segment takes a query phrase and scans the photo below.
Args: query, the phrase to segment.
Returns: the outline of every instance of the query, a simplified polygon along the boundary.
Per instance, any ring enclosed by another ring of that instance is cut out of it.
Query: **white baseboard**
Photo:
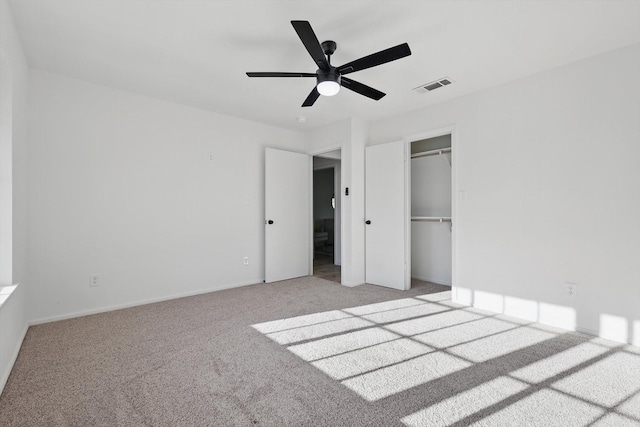
[[[359,283],[361,282],[355,283],[342,282],[341,284],[344,286],[349,287],[354,287],[362,285],[366,284],[364,283]]]
[[[17,358],[23,342],[29,327],[27,322],[24,327],[20,338],[16,344],[12,355],[10,359],[10,363],[8,365],[0,378],[0,395],[4,389]]]
[[[589,335],[597,337],[599,336],[599,332],[594,330],[589,329],[580,327],[576,327],[576,332],[582,333],[588,335]],[[631,342],[628,343],[631,344]]]
[[[441,285],[448,286],[452,286],[452,283],[445,280],[438,279],[434,278],[429,278],[423,277],[413,276],[410,278]]]
[[[473,307],[498,314],[502,314],[507,316],[526,321],[533,321],[544,325],[566,330],[568,332],[576,332],[594,337],[600,337],[600,331],[577,326],[575,328],[569,329],[558,324],[554,324],[553,322],[545,322],[537,321],[534,319],[529,319],[511,314],[507,314],[503,312],[500,312],[483,307],[478,307],[475,303],[470,305],[467,301],[460,302],[457,293],[458,289],[456,286],[452,300],[452,301],[467,307]],[[623,341],[613,338],[603,337],[603,339],[624,344],[633,345],[637,345],[632,342],[632,338],[630,336],[627,341]]]
[[[107,312],[144,305],[192,296],[250,285],[259,284],[263,283],[262,279],[255,279],[255,280],[216,287],[212,288],[181,293],[163,297],[154,298],[127,303],[87,310],[66,314],[37,319],[30,321],[28,325],[35,325],[47,323],[79,317]]]

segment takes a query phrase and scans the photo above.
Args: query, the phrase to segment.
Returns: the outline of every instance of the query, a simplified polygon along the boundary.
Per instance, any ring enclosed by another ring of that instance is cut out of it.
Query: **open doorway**
[[[453,230],[452,215],[452,135],[448,133],[443,135],[412,141],[410,146],[411,150],[411,271],[412,282],[416,280],[451,286],[452,282],[452,234]]]
[[[341,150],[336,150],[329,152],[313,156],[313,272],[314,276],[341,283],[341,205],[340,196],[341,162],[340,158]]]

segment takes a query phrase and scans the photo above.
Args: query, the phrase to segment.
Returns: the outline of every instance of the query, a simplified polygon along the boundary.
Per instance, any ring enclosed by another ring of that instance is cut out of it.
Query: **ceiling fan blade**
[[[341,82],[342,86],[355,92],[375,100],[379,100],[386,95],[386,94],[373,88],[353,80],[342,76]]]
[[[316,86],[313,89],[305,100],[302,105],[302,107],[309,107],[313,105],[320,95],[319,91],[318,93]]]
[[[337,70],[343,75],[372,67],[386,63],[411,55],[410,49],[407,43],[403,43],[403,44],[383,50],[378,52],[353,61],[338,67]]]
[[[247,77],[317,77],[316,73],[307,73],[285,72],[247,72]]]
[[[291,23],[305,47],[320,69],[325,71],[329,70],[329,64],[324,54],[324,52],[309,22],[307,21],[291,21]]]

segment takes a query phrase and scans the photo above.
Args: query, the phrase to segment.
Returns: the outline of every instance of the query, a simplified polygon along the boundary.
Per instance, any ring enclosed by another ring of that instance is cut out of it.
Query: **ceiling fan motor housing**
[[[318,84],[325,81],[331,81],[336,83],[341,84],[341,76],[335,67],[329,67],[331,68],[327,71],[320,69],[317,70],[317,82]]]
[[[321,47],[325,55],[331,56],[335,51],[337,47],[336,41],[328,40],[321,43]]]

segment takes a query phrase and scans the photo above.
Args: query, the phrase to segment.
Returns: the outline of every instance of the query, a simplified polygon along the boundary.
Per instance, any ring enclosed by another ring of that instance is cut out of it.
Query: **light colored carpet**
[[[640,349],[574,333],[547,327],[452,304],[447,287],[422,283],[405,292],[366,285],[350,289],[322,279],[310,277],[270,284],[262,284],[31,327],[0,401],[0,424],[15,426],[61,425],[98,426],[132,425],[309,426],[467,426],[640,426]]]

